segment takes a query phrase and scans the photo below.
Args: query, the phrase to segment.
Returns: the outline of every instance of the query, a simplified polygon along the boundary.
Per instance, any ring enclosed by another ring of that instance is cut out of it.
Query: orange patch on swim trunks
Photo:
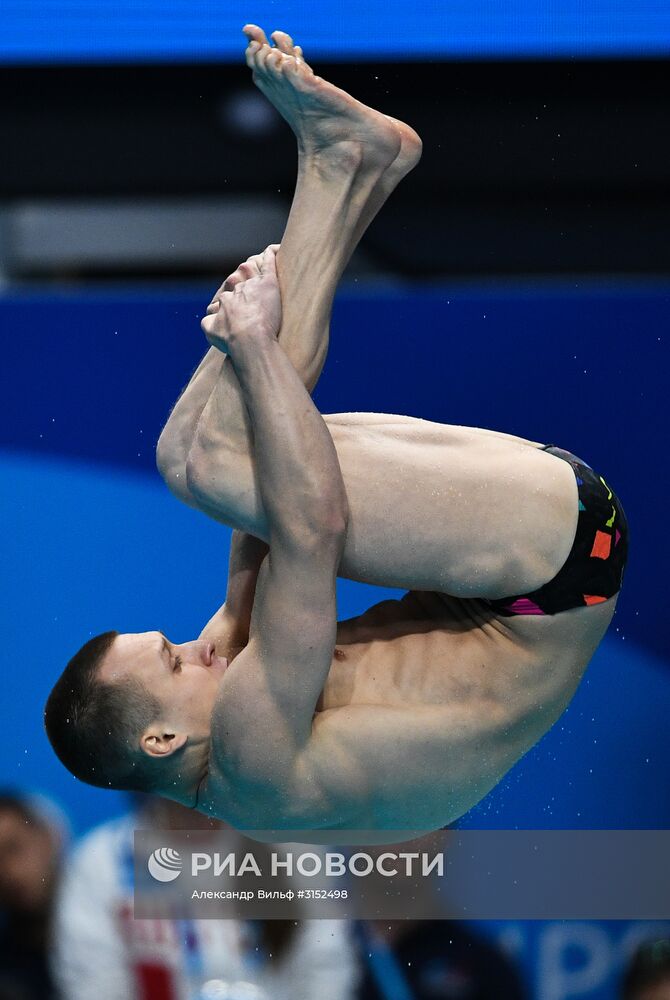
[[[583,597],[586,605],[591,605],[601,603],[606,601],[608,599],[606,597],[594,595],[588,595],[584,594]]]
[[[596,558],[607,559],[610,554],[612,537],[608,534],[599,530],[596,533],[590,556]]]

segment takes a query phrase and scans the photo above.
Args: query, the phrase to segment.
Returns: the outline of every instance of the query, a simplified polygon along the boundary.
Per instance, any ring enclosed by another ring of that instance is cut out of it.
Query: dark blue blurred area
[[[666,381],[670,358],[667,334],[670,311],[670,284],[599,286],[573,282],[554,284],[446,287],[393,291],[385,288],[357,293],[355,288],[339,294],[334,311],[330,356],[315,397],[322,412],[361,410],[408,413],[436,421],[489,427],[563,446],[579,455],[605,477],[622,499],[631,528],[631,557],[616,622],[621,633],[666,657],[670,652],[666,623],[665,570],[670,554],[666,516],[668,486]],[[206,347],[198,322],[213,290],[189,290],[53,295],[13,294],[0,300],[0,317],[5,349],[5,388],[1,400],[0,445],[40,455],[62,455],[155,475],[154,450],[163,422]]]

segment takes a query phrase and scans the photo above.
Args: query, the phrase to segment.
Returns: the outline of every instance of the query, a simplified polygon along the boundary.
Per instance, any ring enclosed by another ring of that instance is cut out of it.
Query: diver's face
[[[199,742],[209,737],[212,711],[221,680],[228,666],[227,660],[216,655],[214,643],[200,639],[177,645],[170,642],[160,631],[142,633],[119,634],[114,640],[101,665],[98,676],[104,683],[114,683],[132,677],[140,681],[162,706],[162,722],[173,731],[186,734],[191,742]]]

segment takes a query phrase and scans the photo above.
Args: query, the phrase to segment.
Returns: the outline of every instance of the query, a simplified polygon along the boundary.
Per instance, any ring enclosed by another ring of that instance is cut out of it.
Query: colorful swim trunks
[[[541,449],[569,463],[573,468],[578,489],[579,503],[578,523],[573,546],[563,567],[551,581],[531,593],[487,601],[499,615],[552,615],[577,607],[601,603],[616,594],[622,585],[628,550],[628,530],[625,515],[620,502],[603,478],[573,454],[553,445],[548,445]]]

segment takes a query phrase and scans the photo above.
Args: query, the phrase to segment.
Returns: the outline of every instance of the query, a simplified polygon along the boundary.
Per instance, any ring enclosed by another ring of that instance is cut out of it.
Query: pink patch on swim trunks
[[[615,535],[615,548],[618,544],[621,536],[621,532],[617,529],[616,528]]]
[[[511,604],[506,606],[505,610],[512,613],[520,615],[544,615],[545,613],[533,602],[526,598],[519,598]]]

